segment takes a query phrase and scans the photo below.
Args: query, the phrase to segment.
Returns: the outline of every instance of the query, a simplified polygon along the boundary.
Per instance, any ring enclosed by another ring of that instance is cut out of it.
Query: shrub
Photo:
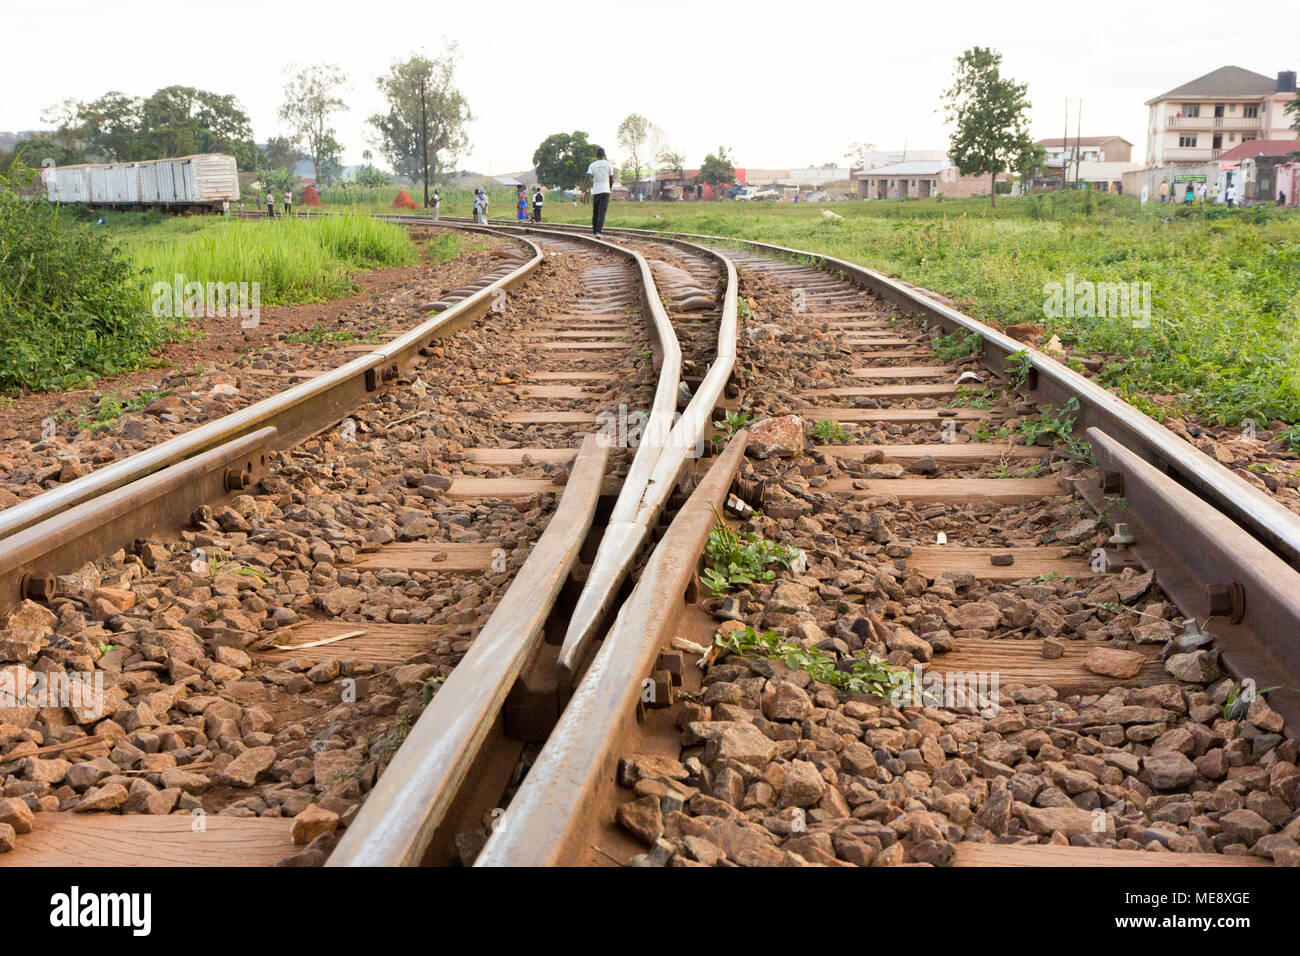
[[[45,389],[82,384],[99,374],[108,374],[141,364],[164,339],[169,323],[140,308],[138,273],[121,247],[95,226],[76,223],[74,214],[41,201],[20,198],[17,186],[31,179],[29,172],[19,171],[0,177],[0,340],[0,389]]]

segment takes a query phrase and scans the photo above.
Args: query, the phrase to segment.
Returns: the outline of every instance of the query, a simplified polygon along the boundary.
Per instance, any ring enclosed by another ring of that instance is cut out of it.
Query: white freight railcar
[[[151,207],[220,209],[223,202],[237,201],[240,196],[235,157],[224,154],[200,154],[183,157],[115,164],[85,164],[42,169],[42,178],[50,201],[120,208]]]

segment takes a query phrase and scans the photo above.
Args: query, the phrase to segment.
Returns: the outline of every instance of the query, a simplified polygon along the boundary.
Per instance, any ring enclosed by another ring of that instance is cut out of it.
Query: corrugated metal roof
[[[1147,101],[1147,105],[1163,99],[1183,97],[1243,97],[1264,96],[1276,91],[1276,79],[1235,66],[1224,66]]]
[[[949,161],[912,161],[877,167],[857,173],[854,178],[886,176],[934,175],[953,167]]]
[[[1109,142],[1118,140],[1132,146],[1127,140],[1120,136],[1114,135],[1110,136],[1096,136],[1076,138],[1071,137],[1064,141],[1060,138],[1039,140],[1036,144],[1049,148],[1059,148],[1065,145],[1073,145],[1077,143],[1083,146],[1099,146]]]

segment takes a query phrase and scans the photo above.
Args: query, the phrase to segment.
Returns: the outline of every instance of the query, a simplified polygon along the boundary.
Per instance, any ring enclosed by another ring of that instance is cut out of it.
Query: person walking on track
[[[595,160],[589,165],[583,187],[584,194],[590,193],[592,204],[592,222],[593,234],[596,238],[601,236],[612,191],[614,168],[607,159],[605,149],[597,146]]]
[[[432,214],[432,220],[437,221],[439,217],[440,195],[437,189],[435,188],[431,196]]]
[[[268,218],[275,219],[275,197],[273,192],[268,188],[266,195]]]
[[[291,216],[292,206],[292,193],[291,189],[286,189],[284,196],[284,213],[286,217]]]
[[[544,202],[544,194],[542,188],[539,183],[535,190],[532,199],[532,221],[539,224],[542,220],[542,210]]]

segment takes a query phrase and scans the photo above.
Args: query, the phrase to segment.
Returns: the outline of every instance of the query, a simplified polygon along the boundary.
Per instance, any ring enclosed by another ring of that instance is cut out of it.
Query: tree
[[[332,149],[335,156],[340,150],[330,120],[334,114],[346,108],[346,103],[335,92],[347,85],[348,77],[337,64],[316,64],[307,66],[291,74],[283,89],[284,100],[279,111],[280,119],[292,128],[295,142],[304,146],[313,159],[315,178],[322,182],[322,158],[329,159]]]
[[[368,120],[379,134],[378,146],[397,173],[423,183],[427,206],[429,183],[440,181],[444,170],[454,168],[458,155],[468,146],[467,127],[473,118],[466,99],[455,85],[455,70],[460,55],[455,42],[448,42],[437,58],[431,59],[421,54],[413,54],[406,60],[393,62],[388,73],[375,81],[389,105],[388,114],[373,114]]]
[[[293,168],[304,156],[288,137],[270,137],[262,151],[262,166],[273,168],[284,167]]]
[[[258,159],[250,122],[234,96],[176,85],[158,90],[140,103],[138,114],[138,155],[130,158],[146,158],[160,156],[182,156],[196,153],[225,152],[234,155],[239,165],[250,169]]]
[[[290,191],[296,183],[296,178],[288,167],[280,167],[265,171],[261,174],[260,178],[265,188],[269,188],[277,195]]]
[[[735,169],[725,147],[719,147],[716,154],[711,153],[706,155],[696,179],[700,182],[715,188],[732,185],[736,177]]]
[[[72,98],[68,98],[43,110],[43,119],[54,127],[53,131],[34,138],[46,138],[56,141],[66,151],[78,151],[84,154],[85,147],[79,114],[82,103]]]
[[[367,187],[374,187],[386,185],[391,181],[391,177],[385,172],[373,166],[373,153],[368,149],[362,151],[362,157],[366,164],[356,173],[356,181],[359,185]]]
[[[141,100],[115,91],[111,91],[88,103],[74,103],[70,120],[77,132],[77,136],[89,146],[93,152],[110,162],[120,162],[141,159]]]
[[[1046,158],[1045,148],[1041,144],[1029,143],[1027,149],[1018,156],[1013,167],[1015,171],[1021,178],[1023,192],[1028,193],[1031,181],[1040,173]]]
[[[617,140],[626,157],[625,167],[632,172],[635,184],[640,182],[643,161],[647,162],[658,150],[663,135],[655,125],[639,114],[634,113],[628,115],[619,126],[617,132]]]
[[[241,168],[253,169],[260,159],[252,138],[251,123],[234,96],[174,84],[160,89],[143,99],[112,91],[88,103],[68,99],[46,111],[46,118],[59,125],[54,137],[63,144],[83,149],[90,157],[109,162],[124,162],[216,152],[233,154]]]
[[[319,152],[314,158],[318,184],[329,185],[339,180],[342,170],[342,146],[330,132],[319,146]]]
[[[571,134],[558,133],[548,136],[535,151],[532,157],[539,183],[563,190],[577,187],[583,182],[588,167],[595,158],[595,146],[589,142],[587,132],[576,131]]]
[[[1027,153],[1032,143],[1029,136],[1027,86],[1001,75],[1002,55],[989,48],[975,47],[964,52],[957,60],[951,87],[943,94],[945,120],[957,124],[950,142],[949,156],[963,175],[991,175],[990,193],[991,205],[996,205],[996,175],[1009,169]]]
[[[51,160],[53,165],[72,165],[87,162],[89,158],[83,149],[71,148],[45,134],[40,134],[34,137],[16,142],[12,152],[4,162],[0,162],[0,169],[8,170],[18,163],[34,167],[46,165],[45,160]]]
[[[875,150],[877,144],[862,142],[856,142],[850,145],[844,157],[849,161],[851,166],[855,168],[864,168],[867,166],[869,154]]]
[[[656,158],[657,162],[671,171],[680,179],[683,174],[686,159],[685,154],[665,148],[659,154]]]

